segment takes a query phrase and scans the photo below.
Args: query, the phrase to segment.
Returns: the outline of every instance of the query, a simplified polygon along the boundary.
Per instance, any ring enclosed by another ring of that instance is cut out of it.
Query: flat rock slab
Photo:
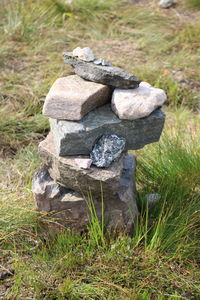
[[[111,99],[111,90],[108,86],[92,82],[87,81],[83,79],[76,75],[72,75],[70,76],[57,79],[54,83],[46,97],[43,109],[43,114],[49,117],[57,119],[72,120],[82,120],[83,116],[95,108],[100,106],[110,101]]]
[[[81,77],[87,80],[115,87],[122,88],[134,88],[138,87],[141,80],[132,74],[120,68],[113,66],[108,66],[98,65],[92,62],[86,62],[79,59],[75,57],[72,57],[71,54],[66,52],[64,55],[65,59],[64,60],[65,63],[71,65],[73,68],[75,73]]]
[[[117,115],[121,119],[134,120],[148,116],[155,110],[163,105],[167,98],[165,92],[161,89],[152,87],[151,85],[145,82],[141,82],[138,88],[134,89],[115,89],[112,96],[112,109]]]
[[[104,105],[88,113],[82,120],[77,122],[60,120],[50,119],[51,131],[53,135],[57,154],[61,156],[72,155],[89,155],[92,150],[95,143],[101,136],[106,135],[116,134],[117,136],[125,138],[126,141],[125,150],[133,150],[141,148],[148,144],[159,140],[164,125],[165,115],[161,110],[157,110],[147,117],[132,121],[128,120],[120,120],[111,109],[110,105]]]

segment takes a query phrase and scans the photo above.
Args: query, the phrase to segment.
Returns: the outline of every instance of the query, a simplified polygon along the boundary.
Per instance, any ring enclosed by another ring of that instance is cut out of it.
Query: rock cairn
[[[91,209],[91,203],[93,204],[99,219],[103,212],[107,229],[122,228],[129,231],[137,214],[135,176],[136,161],[135,156],[127,151],[141,148],[148,144],[159,140],[164,125],[165,115],[160,109],[166,99],[166,95],[163,90],[155,88],[126,71],[111,64],[103,59],[95,58],[91,49],[78,47],[71,52],[64,53],[65,63],[70,64],[76,74],[57,79],[51,88],[46,98],[43,109],[43,114],[49,117],[51,130],[46,139],[39,144],[39,153],[44,162],[44,167],[35,174],[33,178],[32,191],[35,197],[38,211],[55,212],[56,216],[68,227],[81,231],[88,225]]]

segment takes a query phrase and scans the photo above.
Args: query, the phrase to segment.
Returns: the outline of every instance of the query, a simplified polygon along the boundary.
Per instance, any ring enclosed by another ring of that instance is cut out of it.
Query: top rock
[[[92,60],[93,56],[90,48],[86,48],[82,49],[78,47],[72,52],[64,52],[64,62],[72,66],[75,73],[84,79],[98,83],[102,83],[102,84],[120,88],[124,89],[133,88],[137,88],[141,80],[136,77],[132,74],[120,68],[113,66],[107,62],[105,63],[97,64],[97,59]],[[82,55],[83,49],[88,49],[85,51]],[[103,62],[105,60],[100,60]]]
[[[94,55],[91,49],[88,47],[82,48],[78,47],[74,49],[72,53],[74,57],[78,57],[80,59],[84,61],[91,62],[89,61],[94,61],[95,57],[94,59]]]

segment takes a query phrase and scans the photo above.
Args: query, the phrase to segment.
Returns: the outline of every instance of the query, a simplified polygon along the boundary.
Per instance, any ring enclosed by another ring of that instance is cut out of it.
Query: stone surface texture
[[[163,105],[167,98],[166,94],[162,89],[154,88],[149,84],[145,82],[141,82],[139,87],[135,89],[126,89],[128,90],[120,89],[115,89],[112,96],[112,109],[117,115],[121,119],[134,120],[148,116],[155,110]]]
[[[165,8],[169,8],[175,4],[174,0],[161,0],[159,3],[160,7]]]
[[[133,150],[141,148],[148,144],[159,140],[163,127],[165,119],[165,115],[161,110],[157,110],[147,117],[132,121],[128,120],[120,120],[112,110],[109,104],[107,104],[96,109],[87,114],[82,120],[77,122],[60,120],[50,119],[51,131],[53,135],[57,154],[61,156],[72,155],[89,155],[98,139],[103,135],[108,135],[115,134],[126,139],[126,145],[125,149],[129,150]]]
[[[71,76],[60,78],[56,80],[46,97],[43,109],[43,114],[49,117],[57,119],[74,120],[79,120],[83,118],[83,116],[95,108],[104,104],[111,100],[111,89],[107,86],[100,84],[92,82],[87,81],[83,79],[76,75],[71,75]]]
[[[65,58],[64,62],[72,66],[76,74],[85,79],[91,81],[120,88],[136,88],[138,87],[141,80],[136,77],[132,74],[120,68],[113,66],[98,65],[92,62],[86,62],[79,59],[70,55],[72,54],[67,52],[63,54]]]
[[[121,173],[120,182],[117,192],[117,197],[113,200],[106,203],[106,210],[108,211],[109,219],[108,230],[114,228],[126,228],[127,231],[131,231],[135,217],[138,215],[138,211],[136,203],[136,193],[135,176],[136,162],[135,157],[132,153],[128,153],[125,157],[123,161],[123,168]]]
[[[35,197],[36,201],[37,209],[40,211],[51,213],[51,217],[52,216],[56,217],[56,221],[59,221],[68,227],[72,228],[77,231],[81,231],[84,230],[89,221],[88,216],[88,208],[86,200],[78,193],[69,189],[63,187],[56,183],[50,176],[47,168],[43,167],[42,169],[37,172],[33,178],[32,187],[32,191]]]
[[[88,62],[94,61],[95,58],[93,52],[89,47],[86,47],[82,48],[78,47],[74,49],[72,53],[73,56],[77,57],[82,60]]]
[[[44,167],[36,173],[33,178],[32,187],[32,191],[35,196],[37,202],[37,206],[40,211],[45,211],[47,212],[61,210],[66,208],[65,203],[66,194],[70,198],[72,202],[77,201],[81,201],[83,200],[80,194],[64,187],[55,182],[51,177],[46,167]]]
[[[90,152],[90,157],[94,165],[98,167],[109,167],[111,163],[119,158],[125,147],[125,142],[126,142],[124,138],[121,138],[116,135],[112,134],[114,135],[105,135],[100,138],[95,145],[91,153]]]

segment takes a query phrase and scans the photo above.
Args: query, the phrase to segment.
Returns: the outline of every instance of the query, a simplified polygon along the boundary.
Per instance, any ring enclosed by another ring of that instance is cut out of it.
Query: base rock
[[[54,138],[55,145],[57,154],[61,156],[76,155],[89,155],[91,152],[96,142],[101,136],[114,134],[125,139],[126,141],[125,150],[134,150],[139,149],[150,143],[157,142],[159,139],[164,125],[165,115],[160,109],[153,112],[147,117],[131,121],[129,120],[120,120],[111,109],[110,105],[108,104],[96,109],[87,114],[83,119],[77,122],[62,120],[50,119],[51,131]]]
[[[55,218],[58,222],[68,227],[72,228],[76,231],[83,231],[86,225],[89,221],[88,216],[88,208],[87,204],[85,200],[81,195],[74,191],[63,187],[56,183],[50,176],[47,168],[43,167],[42,169],[37,172],[33,178],[32,187],[32,191],[36,200],[37,209],[40,211],[47,212],[51,213],[51,216]]]
[[[68,228],[72,228],[76,231],[80,232],[85,230],[89,224],[90,218],[89,203],[91,203],[88,199],[83,197],[75,191],[64,188],[55,182],[50,176],[47,168],[45,167],[37,172],[33,178],[32,191],[36,200],[38,210],[51,213],[52,217],[56,218],[56,222]],[[108,230],[119,229],[123,229],[129,232],[131,231],[134,218],[137,214],[137,209],[134,197],[135,192],[134,187],[133,180],[129,181],[132,175],[134,165],[133,164],[134,160],[128,155],[125,161],[124,159],[124,172],[120,182],[120,186],[118,192],[118,197],[114,200],[108,202],[104,201],[104,213],[105,221]],[[101,221],[102,215],[102,202],[93,199],[93,202],[97,216]]]

